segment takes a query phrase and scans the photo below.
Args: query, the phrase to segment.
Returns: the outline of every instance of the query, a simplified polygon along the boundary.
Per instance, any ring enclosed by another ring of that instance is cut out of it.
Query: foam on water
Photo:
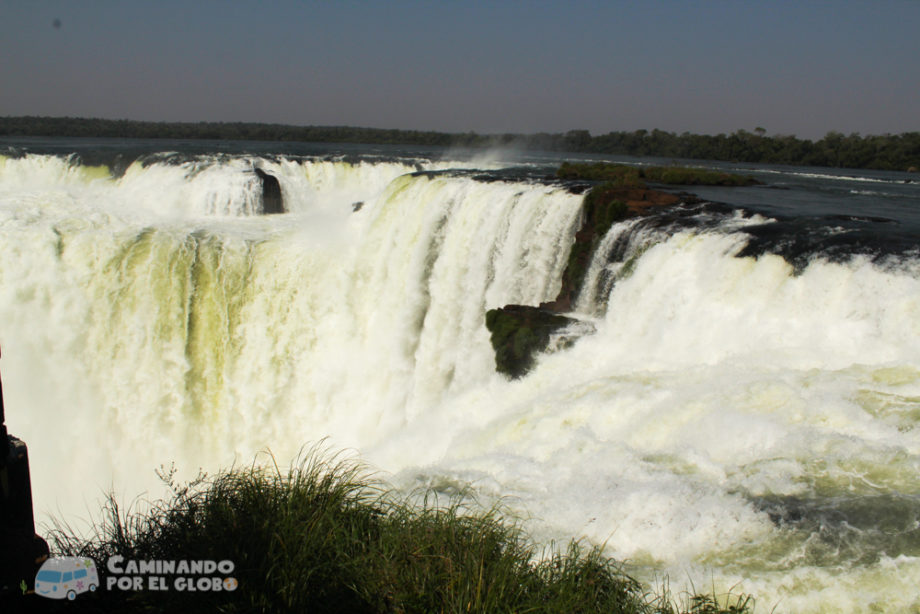
[[[648,581],[666,572],[675,591],[689,585],[750,591],[781,612],[912,611],[920,575],[920,435],[920,271],[914,259],[880,265],[858,257],[843,263],[814,260],[798,273],[779,256],[739,258],[746,225],[767,220],[736,216],[702,230],[638,232],[633,221],[614,226],[601,251],[627,240],[622,261],[611,265],[601,256],[589,268],[591,292],[579,299],[579,315],[598,329],[569,349],[542,356],[531,374],[513,383],[495,373],[484,311],[510,303],[535,304],[555,298],[579,216],[580,198],[556,187],[412,173],[415,165],[244,158],[134,165],[120,179],[87,172],[66,159],[31,157],[0,160],[0,311],[8,425],[30,445],[38,519],[55,512],[87,516],[110,486],[130,499],[145,487],[156,494],[156,466],[175,461],[185,475],[251,460],[260,449],[271,448],[283,465],[304,445],[328,436],[332,448],[352,447],[406,491],[424,485],[449,495],[469,488],[485,505],[499,499],[527,520],[527,528],[542,542],[580,537],[602,544]],[[253,164],[278,177],[291,215],[259,217]]]
[[[697,584],[710,573],[724,589],[746,578],[739,588],[790,606],[790,611],[868,611],[877,606],[908,608],[914,598],[897,590],[903,578],[888,579],[876,569],[895,560],[913,561],[920,552],[920,485],[920,441],[916,430],[920,396],[920,300],[920,282],[915,264],[887,271],[860,259],[841,265],[816,261],[797,277],[780,257],[732,258],[745,241],[742,234],[680,233],[643,251],[632,273],[614,286],[596,336],[583,339],[569,351],[547,356],[525,381],[468,393],[425,429],[435,447],[409,464],[430,467],[403,472],[406,483],[443,485],[445,474],[494,497],[509,496],[533,521],[533,531],[547,539],[583,534],[636,564],[655,565],[670,571],[673,586],[690,573]],[[838,583],[858,585],[858,577],[874,583],[865,588],[878,599],[866,601],[860,593],[825,599]],[[717,571],[700,572],[699,563],[713,564]],[[815,583],[791,582],[783,573]],[[892,526],[877,526],[887,516]]]
[[[367,174],[397,174],[405,168],[357,168],[343,163],[339,180],[325,162],[311,178],[298,163],[281,178],[297,173],[316,180],[314,193],[362,193],[368,202],[355,214],[350,203],[314,199],[306,212],[273,218],[188,215],[214,183],[203,174],[245,174],[246,169],[235,161],[228,167],[194,173],[180,165],[135,166],[121,179],[62,193],[57,178],[22,191],[17,184],[0,193],[4,224],[5,351],[30,355],[6,366],[10,406],[31,407],[35,458],[68,456],[91,432],[104,433],[107,443],[80,453],[89,460],[81,474],[126,482],[173,458],[183,465],[230,463],[270,446],[289,458],[305,443],[330,435],[338,445],[360,445],[380,439],[451,389],[491,374],[491,352],[483,323],[484,306],[545,300],[555,293],[566,254],[565,242],[578,213],[578,198],[557,189],[504,184],[483,184],[470,180],[403,176],[375,194]],[[36,500],[62,503],[86,486],[62,487],[48,475],[54,466],[36,461]],[[61,385],[38,386],[38,375]]]

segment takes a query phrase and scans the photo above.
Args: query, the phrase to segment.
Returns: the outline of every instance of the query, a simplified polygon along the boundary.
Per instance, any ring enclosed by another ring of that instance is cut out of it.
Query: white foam
[[[112,484],[129,499],[144,489],[156,489],[155,467],[175,460],[184,475],[250,460],[259,449],[271,448],[283,465],[304,445],[328,436],[332,448],[353,447],[407,491],[422,484],[452,491],[468,486],[486,503],[503,498],[540,541],[585,537],[633,563],[644,578],[664,568],[678,587],[684,577],[705,588],[712,579],[725,590],[738,580],[779,611],[860,610],[864,594],[893,609],[912,607],[903,587],[920,580],[920,568],[905,554],[837,571],[797,560],[802,543],[753,504],[757,497],[826,497],[880,493],[917,494],[920,440],[916,427],[920,383],[920,273],[912,260],[888,269],[859,258],[844,264],[814,261],[798,275],[780,257],[734,258],[744,244],[743,219],[730,220],[719,232],[685,232],[644,242],[612,288],[579,304],[598,331],[564,351],[541,357],[534,372],[514,383],[495,373],[484,312],[509,303],[537,304],[555,297],[575,229],[580,197],[546,186],[409,175],[407,166],[259,160],[277,178],[294,214],[255,217],[246,159],[192,166],[132,166],[123,178],[88,177],[61,160],[46,158],[5,160],[0,169],[0,335],[8,425],[29,444],[39,520],[56,511],[85,516]]]

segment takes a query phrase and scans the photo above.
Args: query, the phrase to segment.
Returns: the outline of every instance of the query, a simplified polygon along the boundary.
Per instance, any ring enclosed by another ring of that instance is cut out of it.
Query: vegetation
[[[552,334],[572,323],[572,319],[536,307],[519,305],[510,305],[503,308],[488,310],[485,317],[486,325],[491,335],[491,342],[495,352],[496,370],[516,379],[526,374],[534,366],[534,355],[548,347]]]
[[[602,162],[594,163],[577,163],[563,162],[557,172],[558,177],[564,179],[585,179],[611,182],[614,186],[635,187],[645,187],[645,182],[673,185],[746,186],[760,184],[753,177],[689,167],[660,167],[656,166],[640,167]]]
[[[591,262],[592,256],[612,225],[616,222],[626,218],[630,212],[628,206],[622,199],[624,195],[624,185],[628,187],[639,182],[638,178],[627,172],[612,181],[608,181],[592,188],[586,195],[583,202],[583,222],[581,228],[576,234],[562,278],[561,288],[556,300],[560,308],[568,309],[577,297]]]
[[[458,134],[336,126],[330,127],[294,126],[278,124],[205,122],[193,123],[143,122],[124,120],[36,117],[0,117],[0,136],[48,136],[201,139],[400,144],[481,148],[485,147],[508,146],[543,150],[746,162],[913,171],[920,169],[920,132],[864,136],[831,132],[818,141],[803,140],[791,135],[766,136],[764,128],[756,128],[753,133],[744,130],[716,135],[677,134],[658,130],[622,131],[593,136],[586,130],[573,130],[563,134],[507,134],[481,135],[471,132]]]
[[[411,144],[433,146],[465,145],[470,147],[489,146],[488,138],[473,134],[457,135],[427,131],[414,131],[332,126],[325,127],[254,123],[191,122],[146,122],[123,120],[35,117],[0,117],[0,136],[51,136],[129,138],[150,139],[158,138],[175,139],[238,140],[292,142],[321,142],[387,144]]]
[[[108,557],[121,556],[126,574],[128,561],[169,560],[233,560],[238,587],[234,592],[99,590],[62,605],[68,611],[302,612],[488,612],[595,612],[672,614],[679,611],[699,613],[750,612],[754,606],[749,597],[688,596],[682,605],[673,603],[670,594],[652,595],[597,548],[571,542],[565,550],[543,556],[527,542],[517,524],[494,509],[479,512],[460,498],[440,507],[427,502],[415,507],[386,491],[354,463],[323,459],[315,450],[305,461],[284,473],[276,469],[231,470],[184,485],[174,485],[171,472],[165,475],[174,492],[172,498],[154,503],[145,512],[123,511],[111,496],[93,537],[84,539],[63,525],[51,537],[55,555],[92,556],[106,586]]]
[[[743,162],[895,170],[920,169],[920,131],[894,135],[879,135],[862,137],[855,133],[846,136],[838,132],[830,132],[818,141],[803,140],[791,135],[766,136],[764,129],[758,129],[753,134],[741,129],[731,134],[703,135],[684,133],[680,135],[659,130],[627,132],[615,132],[591,138],[586,150],[591,152],[678,158],[721,160]]]

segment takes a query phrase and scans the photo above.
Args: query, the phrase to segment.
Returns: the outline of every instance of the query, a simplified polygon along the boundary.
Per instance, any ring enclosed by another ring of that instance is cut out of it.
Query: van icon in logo
[[[35,580],[35,593],[46,598],[74,600],[78,594],[90,591],[95,591],[99,585],[97,570],[92,559],[81,557],[57,557],[46,560],[37,573]]]

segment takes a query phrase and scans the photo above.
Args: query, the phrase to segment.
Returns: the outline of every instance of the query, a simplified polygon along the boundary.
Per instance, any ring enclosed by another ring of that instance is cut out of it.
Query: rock
[[[284,208],[280,184],[277,178],[265,172],[259,168],[253,169],[261,181],[263,206],[262,211],[263,214],[278,214],[286,212]]]
[[[576,298],[595,249],[611,227],[613,223],[640,212],[645,205],[639,204],[645,201],[645,194],[654,192],[643,188],[627,188],[616,186],[612,183],[604,183],[593,188],[583,199],[582,225],[576,234],[562,278],[562,285],[555,301],[540,306],[552,311],[557,312],[569,311]]]
[[[593,187],[584,198],[582,219],[583,223],[576,235],[562,279],[560,291],[554,301],[541,304],[542,308],[555,312],[565,312],[570,310],[581,289],[584,277],[597,247],[615,222],[634,216],[651,214],[653,208],[700,202],[698,198],[691,194],[682,192],[678,194],[640,187],[618,185],[612,182],[607,182]]]
[[[694,195],[683,193],[675,194],[633,185],[617,185],[611,181],[594,186],[586,195],[583,203],[582,224],[576,235],[562,279],[561,288],[555,299],[537,306],[511,305],[486,312],[486,326],[490,332],[492,345],[495,352],[496,370],[515,378],[521,377],[533,368],[536,353],[561,349],[570,346],[578,337],[595,332],[593,325],[560,314],[570,311],[579,293],[592,258],[598,246],[614,223],[625,218],[649,214],[654,207],[676,205],[681,202],[700,202]]]
[[[520,305],[509,305],[502,308],[489,310],[486,314],[486,326],[491,334],[491,342],[495,352],[496,370],[517,379],[525,374],[534,366],[536,354],[547,350],[553,351],[569,347],[578,336],[593,331],[593,326],[572,318],[555,313],[539,307]],[[565,329],[570,329],[567,335]]]

